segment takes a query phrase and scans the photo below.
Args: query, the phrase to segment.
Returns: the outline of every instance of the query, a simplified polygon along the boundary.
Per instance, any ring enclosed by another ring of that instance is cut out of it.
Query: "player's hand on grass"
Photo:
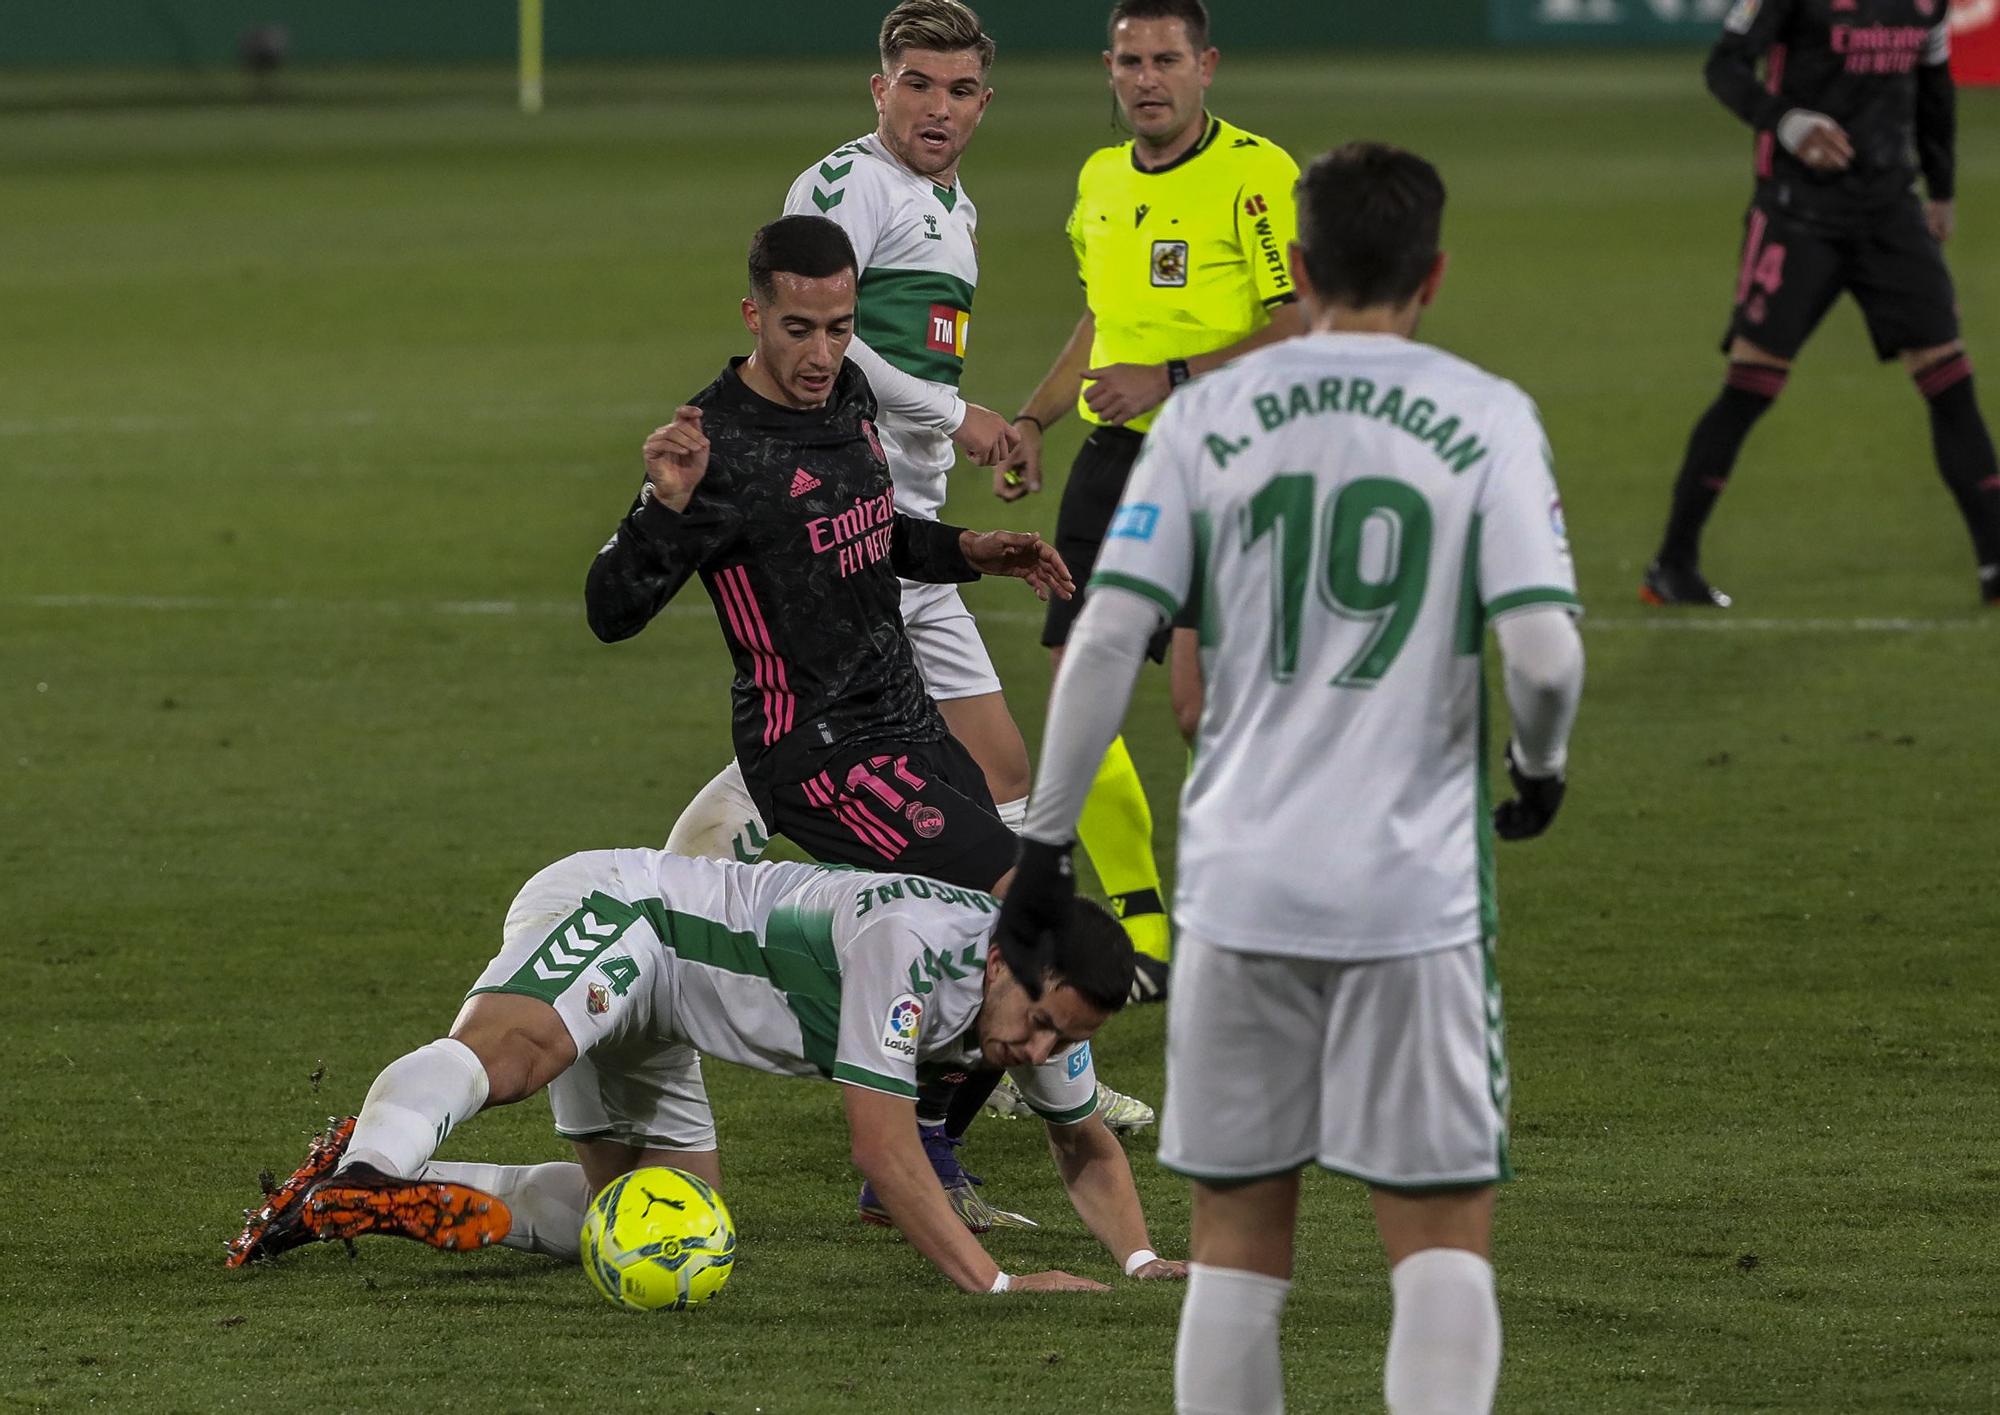
[[[1165,365],[1122,363],[1084,370],[1082,376],[1087,382],[1084,394],[1085,402],[1101,420],[1119,426],[1165,402],[1173,387]]]
[[[1854,151],[1848,135],[1838,122],[1824,114],[1804,109],[1793,109],[1785,114],[1778,123],[1777,134],[1780,143],[1814,171],[1832,173],[1846,170],[1853,161]]]
[[[1129,1274],[1133,1279],[1145,1281],[1159,1280],[1168,1281],[1186,1280],[1188,1276],[1188,1264],[1183,1261],[1156,1258]]]
[[[1074,580],[1066,564],[1054,548],[1034,533],[997,531],[983,533],[968,531],[961,536],[961,548],[969,564],[982,575],[1010,576],[1025,579],[1040,599],[1046,601],[1052,596],[1065,600],[1071,599],[1075,589]]]
[[[1024,416],[1015,418],[1013,426],[1018,438],[1017,451],[995,469],[994,492],[1000,500],[1011,502],[1042,489],[1041,465],[1043,446],[1043,429],[1035,419]]]
[[[1933,200],[1925,203],[1925,221],[1930,234],[1941,244],[1950,240],[1955,231],[1955,202],[1951,200]]]
[[[1019,436],[1014,426],[992,410],[969,402],[964,420],[951,436],[952,440],[970,460],[981,466],[996,466],[1014,457],[1018,450]]]
[[[1506,754],[1506,765],[1516,793],[1515,798],[1499,803],[1492,812],[1495,833],[1505,840],[1522,840],[1536,837],[1546,831],[1560,808],[1566,792],[1566,782],[1561,774],[1543,777],[1530,777],[1524,774],[1519,764],[1514,744],[1510,741]]]
[[[676,512],[684,511],[695,489],[706,473],[711,445],[702,430],[702,410],[685,405],[677,409],[675,421],[654,431],[646,440],[643,450],[647,480],[655,500]]]
[[[1011,1277],[1008,1292],[1105,1292],[1111,1290],[1105,1284],[1056,1270]]]

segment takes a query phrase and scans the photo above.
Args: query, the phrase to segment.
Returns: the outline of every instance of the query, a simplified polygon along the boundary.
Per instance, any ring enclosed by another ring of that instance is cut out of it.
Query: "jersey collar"
[[[1211,147],[1220,135],[1221,120],[1205,114],[1207,127],[1198,142],[1174,160],[1160,167],[1149,168],[1141,164],[1135,140],[1132,146],[1130,155],[1133,169],[1142,175],[1159,175],[1173,170],[1193,160]]]
[[[881,138],[879,132],[870,132],[860,140],[892,167],[911,179],[926,184],[932,195],[948,213],[953,211],[962,191],[962,180],[955,176],[953,184],[949,187],[938,184],[933,180],[915,172],[903,163]]]

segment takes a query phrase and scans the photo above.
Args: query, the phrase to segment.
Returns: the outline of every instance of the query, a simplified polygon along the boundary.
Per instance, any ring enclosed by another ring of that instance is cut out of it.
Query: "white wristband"
[[[1013,1279],[1004,1271],[999,1271],[988,1290],[988,1294],[999,1294],[1008,1292],[1011,1288]]]
[[[1141,1268],[1150,1263],[1158,1261],[1158,1256],[1153,1250],[1142,1248],[1129,1256],[1124,1265],[1124,1274],[1129,1277],[1133,1275]]]

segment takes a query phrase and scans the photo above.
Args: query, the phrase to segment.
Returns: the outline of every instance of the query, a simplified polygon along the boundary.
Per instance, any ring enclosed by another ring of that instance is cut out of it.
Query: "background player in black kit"
[[[1757,132],[1757,179],[1725,348],[1730,361],[1724,389],[1693,429],[1658,558],[1645,574],[1641,597],[1654,604],[1729,605],[1699,572],[1699,537],[1746,436],[1785,385],[1791,361],[1843,289],[1856,296],[1880,359],[1901,358],[1928,404],[1936,462],[1972,534],[1983,600],[2000,604],[2000,466],[1976,400],[1941,245],[1953,230],[1955,93],[1949,70],[1948,0],[1738,0],[1705,67],[1709,88]],[[1913,187],[1920,167],[1930,200],[1920,204]]]
[[[819,860],[909,871],[980,890],[992,890],[1012,867],[1017,842],[998,817],[979,768],[950,733],[924,686],[900,614],[898,577],[941,584],[998,574],[1022,577],[1044,598],[1074,590],[1060,556],[1033,534],[978,533],[900,514],[873,422],[876,406],[864,375],[844,359],[855,308],[855,260],[846,234],[824,217],[787,217],[758,231],[749,253],[752,296],[742,306],[756,351],[731,365],[645,443],[646,480],[636,504],[591,566],[585,591],[590,626],[607,643],[636,635],[695,574],[708,590],[734,661],[733,737],[744,775],[764,820]]]

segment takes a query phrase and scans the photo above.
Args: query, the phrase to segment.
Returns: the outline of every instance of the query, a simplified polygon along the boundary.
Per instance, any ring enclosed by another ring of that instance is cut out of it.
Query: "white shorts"
[[[640,1148],[681,1151],[714,1150],[715,1128],[695,1049],[670,1037],[675,986],[670,961],[649,921],[605,891],[623,892],[611,851],[594,851],[569,857],[542,870],[523,887],[508,911],[501,949],[482,973],[470,993],[503,992],[537,997],[555,1008],[577,1049],[577,1060],[548,1087],[556,1130],[570,1139],[611,1139]]]
[[[1000,693],[1001,685],[973,618],[955,584],[932,584],[904,581],[902,585],[901,612],[930,696],[940,702]]]
[[[1196,934],[1178,935],[1168,1019],[1167,1083],[1159,1158],[1168,1168],[1201,1181],[1238,1182],[1288,1173],[1311,1162],[1379,1187],[1419,1189],[1490,1184],[1512,1177],[1507,1157],[1509,1086],[1499,988],[1490,945],[1471,943],[1408,957],[1357,962],[1291,958],[1221,949]]]

